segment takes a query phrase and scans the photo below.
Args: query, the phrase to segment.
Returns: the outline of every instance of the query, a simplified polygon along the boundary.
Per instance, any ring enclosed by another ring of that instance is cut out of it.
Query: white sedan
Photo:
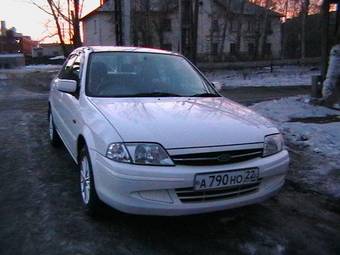
[[[87,212],[91,214],[95,213],[103,202],[118,210],[133,214],[162,215],[181,215],[203,213],[238,207],[260,202],[277,193],[284,183],[289,163],[288,153],[284,148],[282,136],[272,123],[254,112],[219,95],[211,84],[200,71],[181,55],[165,51],[141,48],[121,47],[84,47],[76,50],[70,55],[56,79],[52,81],[49,100],[49,136],[52,145],[57,145],[62,141],[80,169],[80,187],[82,202]]]

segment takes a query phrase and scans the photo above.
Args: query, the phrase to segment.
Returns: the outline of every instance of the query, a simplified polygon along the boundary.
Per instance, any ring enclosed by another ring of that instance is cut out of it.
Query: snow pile
[[[62,56],[58,56],[50,58],[48,59],[50,60],[65,60],[66,58],[67,57],[60,55]]]
[[[239,70],[222,70],[210,72],[207,72],[206,75],[210,81],[214,81],[222,83],[226,88],[231,87],[239,87],[246,86],[244,87],[275,86],[306,86],[311,85],[311,80],[312,76],[321,74],[317,68],[309,66],[294,66],[277,66],[273,67],[273,72],[270,71],[270,68],[251,68]]]
[[[328,194],[336,197],[340,197],[340,111],[330,109],[323,107],[310,105],[307,97],[291,97],[278,100],[264,102],[253,105],[251,108],[273,121],[280,129],[284,136],[293,160],[293,169],[289,176],[291,180],[304,183],[310,188],[316,191]]]

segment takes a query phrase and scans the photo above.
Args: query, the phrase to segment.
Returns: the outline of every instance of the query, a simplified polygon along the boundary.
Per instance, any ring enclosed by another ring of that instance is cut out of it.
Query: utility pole
[[[182,54],[183,54],[182,47],[182,28],[183,30],[182,25],[183,25],[182,22],[182,0],[178,0],[178,8],[179,14],[178,12],[179,20],[179,26],[178,33],[179,31],[178,38],[178,52]]]
[[[322,80],[325,80],[327,73],[328,65],[329,45],[329,14],[330,0],[324,0],[321,7],[321,70]]]
[[[193,63],[196,64],[197,60],[197,51],[198,27],[199,9],[200,0],[195,0],[193,4],[193,14],[192,31],[191,52],[192,50],[191,55]]]
[[[122,4],[121,0],[115,0],[115,21],[116,27],[115,25],[116,39],[116,45],[118,46],[122,46],[123,44],[122,26]]]
[[[200,0],[184,0],[181,4],[181,10],[182,8],[181,15],[182,19],[181,20],[181,48],[182,54],[186,55],[194,64],[196,62],[197,54],[197,40],[198,34],[197,36],[198,24],[199,12],[199,8]]]

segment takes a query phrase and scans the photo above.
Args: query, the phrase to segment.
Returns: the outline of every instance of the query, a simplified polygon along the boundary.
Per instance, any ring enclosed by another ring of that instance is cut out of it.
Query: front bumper
[[[284,151],[269,157],[255,159],[240,163],[212,166],[179,166],[169,167],[143,166],[119,163],[110,160],[95,151],[90,150],[94,175],[96,190],[100,199],[104,202],[117,210],[132,214],[155,215],[165,215],[169,216],[195,214],[217,211],[258,203],[274,195],[280,190],[284,183],[285,177],[288,170],[289,160],[288,152]],[[251,168],[258,167],[260,175],[261,182],[256,191],[251,193],[230,198],[210,201],[194,202],[182,202],[177,195],[176,190],[182,188],[188,188],[193,187],[195,174]]]

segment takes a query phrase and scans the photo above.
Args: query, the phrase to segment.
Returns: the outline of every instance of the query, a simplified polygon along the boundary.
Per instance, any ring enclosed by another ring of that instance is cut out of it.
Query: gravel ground
[[[279,195],[261,204],[246,207],[213,214],[172,218],[160,217],[133,216],[116,212],[106,207],[98,218],[92,219],[84,214],[81,207],[77,168],[64,148],[54,149],[49,146],[47,135],[47,95],[45,90],[27,90],[29,86],[18,86],[15,81],[0,80],[0,175],[0,254],[146,254],[323,254],[340,254],[340,202],[309,190],[297,182],[288,181]],[[309,159],[295,151],[292,155],[291,174]]]

